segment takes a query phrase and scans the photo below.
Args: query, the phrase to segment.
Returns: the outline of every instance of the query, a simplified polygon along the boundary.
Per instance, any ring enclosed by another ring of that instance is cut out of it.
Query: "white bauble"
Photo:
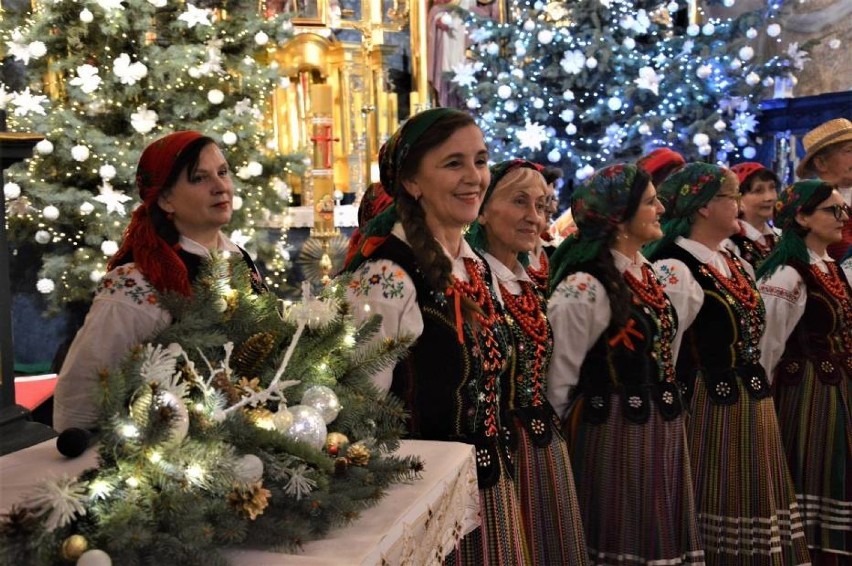
[[[102,179],[106,180],[110,180],[114,178],[117,173],[116,169],[113,165],[109,164],[104,164],[99,169],[99,175]]]
[[[569,135],[573,135],[577,133],[577,127],[575,124],[571,123],[572,124],[568,124],[565,128],[565,132]]]
[[[499,46],[498,44],[493,42],[489,42],[485,47],[486,52],[490,55],[492,56],[496,56],[499,52]]]
[[[753,48],[749,46],[743,46],[738,52],[738,56],[744,61],[748,61],[753,58],[754,54]]]
[[[329,424],[335,420],[341,408],[337,395],[332,389],[326,386],[319,385],[315,385],[308,388],[304,393],[302,399],[302,405],[313,407],[321,414],[325,423]]]
[[[721,119],[718,119],[713,125],[714,129],[717,131],[721,132],[725,130],[727,126],[727,125],[725,121]]]
[[[746,83],[751,86],[754,86],[760,83],[760,77],[757,73],[751,72],[746,77]]]
[[[208,92],[207,98],[210,103],[216,105],[221,104],[224,100],[224,94],[221,90],[217,89],[213,89]]]
[[[766,77],[762,82],[763,86],[767,87],[771,87],[774,85],[775,81],[773,77]]]
[[[703,145],[698,147],[698,151],[700,155],[705,156],[709,155],[711,153],[712,149],[710,145]]]
[[[4,193],[4,197],[8,200],[17,199],[21,194],[21,189],[19,185],[13,182],[9,182],[5,184],[3,189]]]
[[[237,135],[231,131],[227,131],[222,135],[222,140],[225,145],[234,145],[237,141]]]
[[[90,151],[88,147],[81,145],[76,145],[71,148],[71,156],[75,161],[82,162],[88,159],[90,155]]]
[[[647,123],[642,123],[638,128],[637,130],[639,134],[643,135],[647,135],[652,131]]]
[[[37,243],[42,244],[46,244],[50,242],[52,238],[49,232],[45,230],[40,230],[35,233],[34,238]]]
[[[750,39],[753,39],[757,37],[758,33],[756,29],[752,27],[746,31],[746,37]]]
[[[555,163],[559,162],[561,158],[561,153],[556,149],[554,149],[549,152],[548,151],[547,158],[549,162]]]
[[[546,45],[551,43],[553,39],[553,32],[547,29],[543,29],[537,34],[537,38],[540,43]]]
[[[112,566],[112,561],[110,556],[105,552],[99,549],[92,549],[83,553],[77,561],[75,566]]]
[[[700,28],[697,24],[691,24],[687,27],[686,31],[689,36],[693,37],[697,36],[700,32]]]
[[[767,33],[770,37],[778,37],[781,32],[781,27],[778,23],[774,23],[769,25],[766,29]]]
[[[319,450],[323,447],[327,434],[327,430],[326,425],[320,412],[313,407],[302,405],[298,405],[288,408],[293,417],[293,421],[285,433],[285,435],[294,440],[306,443]]]
[[[524,22],[523,27],[524,30],[529,32],[535,29],[535,22],[529,19]]]
[[[516,101],[512,100],[507,100],[505,104],[504,103],[504,108],[507,112],[512,113],[514,113],[518,108]]]
[[[110,240],[105,240],[100,246],[102,253],[107,256],[111,256],[115,254],[119,248],[118,244],[114,241]]]
[[[52,205],[49,205],[44,208],[42,212],[42,216],[47,220],[53,221],[58,219],[60,215],[60,211],[57,207]]]
[[[263,169],[262,164],[256,161],[250,161],[247,165],[247,169],[249,174],[253,177],[261,175],[263,173]]]
[[[35,149],[39,154],[43,155],[47,155],[51,154],[54,150],[54,145],[48,139],[43,139],[36,144]]]
[[[699,132],[694,135],[692,140],[695,145],[699,147],[709,144],[709,137],[707,134]]]
[[[703,35],[707,36],[711,36],[715,31],[715,27],[713,23],[708,23],[703,26],[701,31]]]
[[[254,39],[255,43],[259,46],[262,46],[267,44],[269,40],[269,36],[263,31],[260,31],[255,34]]]
[[[754,147],[748,146],[750,147],[746,147],[743,151],[743,156],[747,159],[753,159],[756,155],[756,150]]]
[[[706,65],[700,65],[696,70],[696,74],[700,79],[705,79],[711,75],[712,71],[712,66],[704,64]]]
[[[90,272],[89,277],[90,281],[95,282],[93,283],[98,283],[103,277],[105,275],[103,271],[98,270],[94,270]]]
[[[244,203],[243,198],[237,195],[232,196],[232,209],[236,211],[241,209]]]
[[[86,23],[91,23],[94,18],[93,14],[88,8],[84,8],[79,14],[79,18],[81,22]]]
[[[742,62],[738,59],[734,59],[729,63],[729,68],[734,71],[739,70],[742,66]]]
[[[597,59],[594,57],[591,57],[587,58],[585,63],[587,68],[591,69],[595,69],[597,67],[598,63]]]
[[[94,210],[94,205],[88,201],[81,204],[79,208],[80,214],[84,216],[91,214]]]
[[[673,129],[674,125],[672,121],[668,119],[667,119],[663,121],[662,126],[665,131],[670,131]]]
[[[607,100],[607,105],[610,110],[615,111],[621,109],[623,103],[621,99],[617,97],[612,97]]]
[[[250,484],[258,481],[262,478],[264,467],[262,460],[257,456],[253,454],[246,454],[237,460],[235,467],[235,477],[240,483]]]
[[[539,109],[543,108],[545,103],[543,99],[536,97],[533,101],[533,107],[537,109]]]
[[[624,48],[631,51],[635,48],[636,44],[635,40],[631,37],[627,37],[623,40],[622,44]]]
[[[54,281],[48,278],[40,278],[36,284],[36,288],[40,293],[45,294],[49,294],[53,292],[55,288],[55,284]]]
[[[497,92],[498,97],[505,100],[511,97],[512,93],[512,89],[509,85],[503,84],[498,87]]]

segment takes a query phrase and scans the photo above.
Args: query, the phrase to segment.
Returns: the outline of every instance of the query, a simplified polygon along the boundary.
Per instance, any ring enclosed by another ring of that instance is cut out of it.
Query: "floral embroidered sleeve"
[[[761,353],[761,362],[767,372],[767,376],[772,382],[774,369],[783,354],[787,340],[804,313],[807,297],[805,286],[800,274],[793,268],[785,265],[780,268],[771,275],[763,278],[758,283],[758,288],[761,294],[766,310],[766,329],[761,339],[760,345]]]
[[[347,296],[352,306],[357,324],[375,314],[382,315],[381,329],[374,337],[374,341],[386,338],[417,338],[423,333],[423,320],[416,299],[416,293],[412,279],[399,265],[387,260],[379,260],[365,262],[352,276],[347,289]],[[393,368],[387,368],[372,378],[374,382],[382,391],[388,391],[391,385]]]
[[[578,384],[580,369],[586,354],[596,342],[608,325],[611,317],[611,310],[608,297],[602,284],[594,277],[587,273],[580,272],[569,275],[557,286],[552,294],[547,307],[548,317],[553,330],[554,342],[553,354],[548,372],[547,385],[547,398],[560,418],[564,417],[569,405],[571,390]]]
[[[675,364],[677,358],[683,334],[696,318],[704,300],[703,290],[685,264],[679,260],[669,259],[663,259],[654,263],[653,268],[659,280],[677,313],[678,319],[678,331],[673,341],[672,348]]]
[[[852,286],[852,256],[850,256],[841,263],[841,267],[847,279]]]
[[[98,392],[98,373],[103,370],[111,369],[120,363],[133,347],[143,342],[172,321],[170,315],[158,306],[156,292],[139,272],[131,264],[117,268],[104,276],[84,324],[75,337],[60,371],[54,398],[54,428],[60,431],[70,427],[93,428],[97,425],[98,413],[95,398]]]

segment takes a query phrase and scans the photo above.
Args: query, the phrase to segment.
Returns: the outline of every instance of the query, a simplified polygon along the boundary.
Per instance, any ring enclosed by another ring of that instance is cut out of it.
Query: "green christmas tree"
[[[331,527],[349,522],[380,499],[389,485],[415,477],[423,465],[417,458],[392,456],[403,430],[405,414],[398,399],[382,395],[371,382],[372,373],[397,361],[409,344],[401,341],[371,341],[380,324],[377,316],[356,328],[344,296],[345,280],[338,281],[314,298],[308,290],[300,302],[280,303],[272,293],[253,294],[244,262],[217,258],[207,263],[194,287],[194,297],[161,297],[176,321],[151,342],[134,349],[120,369],[103,376],[97,397],[101,408],[99,466],[76,477],[47,481],[21,504],[0,517],[0,561],[4,564],[48,565],[76,559],[83,539],[88,548],[108,553],[114,564],[225,564],[222,548],[240,546],[297,550],[303,542],[323,537]]]
[[[782,55],[760,59],[762,37],[775,42],[781,30],[776,20],[780,3],[724,20],[707,18],[703,23],[686,25],[687,3],[683,0],[658,1],[586,0],[575,2],[511,0],[508,24],[468,16],[471,60],[456,68],[453,79],[468,107],[476,112],[495,160],[524,156],[560,166],[580,180],[608,162],[636,157],[655,147],[671,146],[691,160],[711,160],[731,163],[754,158],[760,100],[772,94],[771,88],[776,80],[790,81],[808,58],[798,44],[787,45]]]
[[[265,63],[267,50],[293,36],[289,19],[280,15],[267,19],[258,14],[257,3],[219,0],[202,4],[172,0],[45,0],[30,14],[5,13],[0,24],[0,50],[8,63],[23,66],[24,81],[16,89],[0,83],[0,110],[6,111],[9,130],[43,134],[34,158],[7,170],[4,192],[13,261],[40,264],[38,287],[55,309],[68,301],[89,300],[110,256],[115,252],[138,195],[135,186],[135,164],[147,143],[175,130],[195,129],[217,140],[236,175],[235,215],[228,229],[231,236],[270,263],[279,262],[276,243],[255,229],[271,214],[281,213],[288,203],[287,173],[304,167],[299,156],[278,155],[263,120],[277,76],[274,66]]]

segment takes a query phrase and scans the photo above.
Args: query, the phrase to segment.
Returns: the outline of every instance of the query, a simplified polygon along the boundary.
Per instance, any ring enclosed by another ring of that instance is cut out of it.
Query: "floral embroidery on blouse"
[[[801,295],[800,290],[798,287],[792,290],[787,289],[782,287],[765,284],[761,284],[759,288],[760,292],[765,295],[777,297],[783,299],[792,303],[796,303]]]
[[[591,275],[584,273],[579,273],[565,279],[559,286],[557,290],[564,298],[576,299],[586,294],[585,299],[592,303],[596,301],[598,290],[598,285]]]
[[[394,298],[402,298],[405,285],[404,278],[405,273],[399,268],[393,268],[387,264],[381,264],[380,271],[375,269],[378,265],[368,262],[361,267],[356,276],[349,282],[349,287],[357,296],[366,296],[370,294],[372,289],[376,288],[380,290],[383,297],[387,299]]]
[[[659,281],[663,287],[667,287],[671,285],[677,285],[679,281],[679,278],[677,274],[678,267],[674,265],[664,263],[660,263],[655,265],[656,274]]]
[[[131,267],[127,266],[120,266],[103,278],[99,285],[98,294],[106,294],[111,295],[122,294],[138,305],[146,304],[155,305],[158,303],[156,291],[141,275],[138,271]]]

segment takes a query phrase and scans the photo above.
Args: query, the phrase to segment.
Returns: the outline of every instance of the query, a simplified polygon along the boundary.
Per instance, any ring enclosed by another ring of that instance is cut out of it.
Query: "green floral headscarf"
[[[648,245],[645,250],[645,256],[653,259],[656,252],[675,240],[679,236],[688,237],[691,231],[694,214],[711,200],[720,190],[728,174],[728,169],[717,165],[700,162],[687,164],[669,176],[658,188],[658,197],[665,208],[662,220],[663,238]]]
[[[810,204],[819,204],[811,202],[816,198],[821,201],[828,197],[833,186],[819,179],[796,182],[782,191],[775,205],[775,225],[782,229],[782,236],[778,243],[770,254],[757,270],[757,279],[770,275],[782,265],[786,264],[791,259],[797,259],[806,264],[810,262],[807,246],[802,237],[795,228],[796,222],[795,217],[804,207]],[[827,191],[825,198],[817,195]],[[821,190],[824,186],[826,191]]]
[[[411,148],[421,137],[430,128],[439,120],[456,114],[466,116],[467,114],[457,109],[440,107],[426,110],[411,117],[400,126],[382,146],[379,152],[380,181],[386,192],[396,200],[402,189],[400,174]],[[343,269],[347,271],[352,271],[362,264],[389,234],[399,217],[394,203],[368,223],[364,228],[360,247]]]
[[[480,209],[480,214],[484,209],[486,204],[493,194],[496,187],[501,180],[505,178],[508,173],[519,168],[529,168],[541,173],[543,168],[538,164],[522,159],[515,159],[497,163],[490,168],[491,176],[491,180],[486,190]],[[485,228],[478,221],[474,221],[467,230],[465,237],[469,244],[475,249],[483,251],[487,251],[488,247]],[[528,265],[529,261],[528,253],[520,253],[518,258],[524,266]]]
[[[574,220],[578,230],[561,243],[551,258],[551,289],[555,289],[573,266],[589,261],[598,255],[603,247],[608,245],[610,237],[616,230],[618,225],[626,220],[628,215],[634,211],[650,181],[650,176],[633,164],[618,164],[603,168],[595,173],[578,187],[573,194],[571,209]]]

